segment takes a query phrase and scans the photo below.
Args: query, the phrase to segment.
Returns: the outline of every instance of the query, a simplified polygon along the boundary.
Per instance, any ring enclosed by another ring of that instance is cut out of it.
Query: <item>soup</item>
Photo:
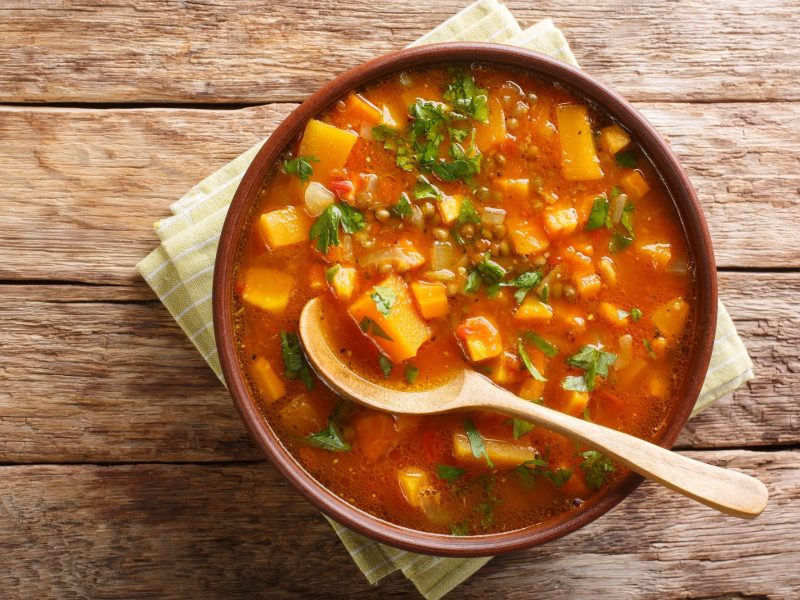
[[[651,440],[663,430],[686,360],[694,283],[690,257],[677,213],[659,177],[628,132],[601,111],[562,86],[524,73],[483,64],[404,72],[355,91],[307,124],[303,133],[265,179],[240,246],[235,280],[236,332],[241,363],[264,416],[290,452],[316,480],[348,502],[380,518],[418,530],[454,535],[476,535],[530,526],[579,507],[624,475],[623,469],[599,453],[531,423],[488,412],[419,416],[385,414],[339,399],[315,378],[303,357],[296,332],[299,314],[308,299],[321,296],[326,310],[327,335],[356,373],[394,388],[416,390],[435,385],[467,365],[526,400]]]

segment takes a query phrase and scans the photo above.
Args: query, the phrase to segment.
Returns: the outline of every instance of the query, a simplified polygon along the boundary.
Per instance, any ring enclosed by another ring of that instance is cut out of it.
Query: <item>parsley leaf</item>
[[[416,381],[419,373],[419,369],[414,365],[410,363],[406,363],[404,373],[407,383],[412,384]]]
[[[450,525],[450,531],[452,536],[468,536],[470,533],[470,527],[468,521],[463,521],[465,522]]]
[[[394,341],[385,331],[375,321],[368,317],[364,317],[359,324],[360,329],[366,334],[370,333],[375,336],[385,339],[389,341]]]
[[[494,465],[487,453],[483,438],[476,428],[471,419],[467,419],[464,425],[470,445],[472,454],[475,458],[484,457],[489,468],[494,468]]]
[[[433,164],[432,170],[439,178],[445,181],[466,180],[475,175],[480,173],[482,155],[478,152],[474,134],[472,140],[470,147],[469,152],[465,151],[461,145],[457,143],[451,144],[451,153],[452,161],[439,160]]]
[[[574,355],[567,359],[567,363],[571,366],[582,369],[586,372],[583,377],[585,385],[583,389],[577,389],[581,386],[577,383],[575,376],[567,377],[562,383],[562,388],[575,391],[593,391],[595,388],[597,376],[608,377],[608,368],[616,361],[617,357],[615,354],[602,351],[602,346],[589,345],[585,345]]]
[[[488,93],[486,89],[478,87],[473,77],[460,69],[456,69],[454,73],[454,79],[447,87],[443,95],[444,100],[452,105],[461,112],[465,113],[475,120],[482,123],[488,123]]]
[[[419,200],[427,199],[440,200],[443,196],[442,192],[435,186],[424,176],[420,175],[418,178],[414,188],[414,197]]]
[[[509,282],[506,282],[499,284],[503,287],[515,287],[519,288],[514,292],[514,297],[517,304],[521,304],[524,300],[530,290],[537,286],[541,280],[543,275],[541,271],[529,271],[521,274],[513,280]]]
[[[437,475],[439,479],[451,482],[453,482],[460,478],[467,470],[460,468],[448,465],[440,464],[437,467]]]
[[[397,131],[383,124],[375,127],[371,131],[373,139],[384,142],[384,149],[389,150],[395,153],[397,166],[406,171],[412,171],[415,167],[412,151],[407,142]]]
[[[399,218],[403,219],[407,217],[411,216],[412,212],[410,200],[407,193],[403,192],[400,197],[397,203],[390,208],[390,212]]]
[[[628,236],[623,235],[619,233],[614,233],[610,241],[609,240],[608,248],[611,253],[617,253],[627,248],[633,242],[633,238]]]
[[[524,346],[522,338],[519,338],[517,346],[518,353],[524,365],[533,378],[541,382],[546,382],[547,380],[538,370],[533,364]]]
[[[284,374],[288,379],[297,380],[301,380],[310,391],[314,387],[314,383],[310,373],[310,369],[302,352],[298,337],[295,333],[280,332],[282,354],[284,365]]]
[[[560,487],[566,483],[571,477],[573,473],[572,469],[561,467],[554,471],[548,471],[543,474],[557,487]]]
[[[568,376],[564,378],[561,384],[562,388],[568,391],[586,392],[589,391],[587,385],[585,378],[582,376]]]
[[[397,300],[397,293],[393,288],[386,286],[374,286],[370,297],[374,302],[379,313],[385,316],[389,315],[392,308]]]
[[[516,418],[512,418],[513,435],[515,439],[519,439],[522,436],[528,433],[535,428],[534,424],[524,420]]]
[[[638,308],[632,308],[630,312],[630,315],[633,321],[636,322],[641,318],[643,314],[642,311]]]
[[[343,440],[334,419],[329,417],[327,428],[318,432],[308,435],[305,439],[311,444],[329,451],[338,452],[345,452],[350,450],[351,446]]]
[[[484,255],[483,261],[476,265],[476,269],[485,282],[490,284],[499,283],[506,274],[508,272],[501,265],[491,259],[488,253]]]
[[[477,270],[473,269],[469,271],[465,285],[464,292],[468,294],[472,293],[476,291],[480,288],[481,284],[481,279],[480,275]]]
[[[316,248],[323,253],[327,253],[329,246],[339,244],[339,231],[340,225],[345,233],[354,233],[363,229],[366,225],[361,212],[345,203],[340,202],[328,206],[320,215],[310,229],[310,238],[316,241]]]
[[[388,378],[392,371],[394,366],[392,362],[388,357],[383,354],[380,354],[378,360],[379,365],[384,377],[384,378]]]
[[[633,204],[628,204],[624,207],[620,222],[624,226],[628,233],[631,238],[635,238],[633,227],[633,212],[635,208]]]
[[[529,488],[534,487],[537,476],[543,473],[543,469],[547,467],[548,465],[547,461],[538,458],[525,461],[513,469],[513,471],[520,479],[524,487]]]
[[[543,338],[532,332],[524,332],[523,335],[526,341],[534,345],[546,355],[550,358],[553,358],[558,352],[558,348],[553,344]]]
[[[325,272],[325,276],[328,283],[332,283],[335,276],[341,268],[341,264],[335,264],[329,268]]]
[[[605,225],[609,214],[609,202],[603,194],[595,198],[587,221],[584,229],[587,231],[595,230]]]
[[[285,161],[283,165],[282,170],[285,174],[296,175],[302,182],[306,182],[313,173],[312,162],[319,162],[318,158],[311,156],[299,156]]]
[[[615,159],[618,165],[628,168],[635,168],[637,165],[637,161],[635,153],[630,150],[625,151],[621,151],[615,154]]]
[[[580,467],[584,472],[587,485],[594,489],[600,488],[606,481],[609,474],[614,472],[615,468],[613,464],[609,459],[598,452],[593,450],[581,453],[585,460],[581,463]]]
[[[651,358],[656,358],[656,355],[649,340],[643,339],[642,341],[645,348],[648,354]]]

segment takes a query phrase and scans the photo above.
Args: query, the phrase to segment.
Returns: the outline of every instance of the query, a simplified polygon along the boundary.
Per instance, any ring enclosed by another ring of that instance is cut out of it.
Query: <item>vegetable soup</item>
[[[518,529],[575,509],[623,476],[623,469],[597,452],[525,421],[487,412],[418,416],[385,414],[339,399],[316,378],[304,359],[296,333],[299,313],[311,297],[324,299],[328,337],[356,373],[398,389],[425,389],[467,365],[524,399],[650,440],[662,431],[685,366],[694,284],[691,261],[680,221],[664,185],[631,135],[608,115],[564,87],[529,74],[484,64],[406,71],[353,92],[312,121],[264,181],[236,260],[235,319],[240,359],[265,418],[295,458],[330,491],[373,515],[413,529],[452,535],[470,535]]]

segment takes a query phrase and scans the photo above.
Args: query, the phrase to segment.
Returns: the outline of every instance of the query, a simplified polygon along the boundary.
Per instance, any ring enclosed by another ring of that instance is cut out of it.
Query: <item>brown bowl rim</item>
[[[588,501],[580,508],[539,524],[508,532],[460,537],[418,531],[387,522],[349,504],[318,483],[288,452],[262,415],[249,391],[235,346],[232,312],[234,261],[241,230],[245,223],[254,197],[271,166],[298,135],[305,123],[351,91],[377,79],[408,69],[456,63],[485,63],[514,68],[560,82],[605,110],[632,133],[664,181],[677,208],[695,265],[696,293],[689,365],[696,365],[684,382],[682,399],[674,408],[658,442],[662,447],[671,447],[689,417],[702,385],[710,360],[715,333],[717,302],[716,268],[711,240],[701,207],[691,183],[667,144],[645,118],[622,97],[592,77],[560,61],[527,49],[486,43],[445,43],[408,48],[387,54],[348,70],[326,84],[294,110],[275,130],[259,151],[245,173],[230,205],[219,242],[213,281],[213,307],[214,329],[221,366],[233,401],[250,434],[285,478],[319,510],[346,527],[377,541],[414,552],[455,557],[488,556],[532,547],[565,535],[591,522],[614,507],[635,489],[644,479],[632,472],[598,497]]]

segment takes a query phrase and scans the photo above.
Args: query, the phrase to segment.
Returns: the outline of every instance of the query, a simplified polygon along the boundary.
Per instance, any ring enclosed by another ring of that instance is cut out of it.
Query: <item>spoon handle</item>
[[[495,385],[479,374],[470,374],[460,396],[465,408],[490,410],[507,414],[536,424],[586,444],[643,476],[681,493],[723,513],[742,518],[755,518],[765,509],[769,491],[761,481],[739,472],[711,465],[689,458],[633,436],[526,401]]]

